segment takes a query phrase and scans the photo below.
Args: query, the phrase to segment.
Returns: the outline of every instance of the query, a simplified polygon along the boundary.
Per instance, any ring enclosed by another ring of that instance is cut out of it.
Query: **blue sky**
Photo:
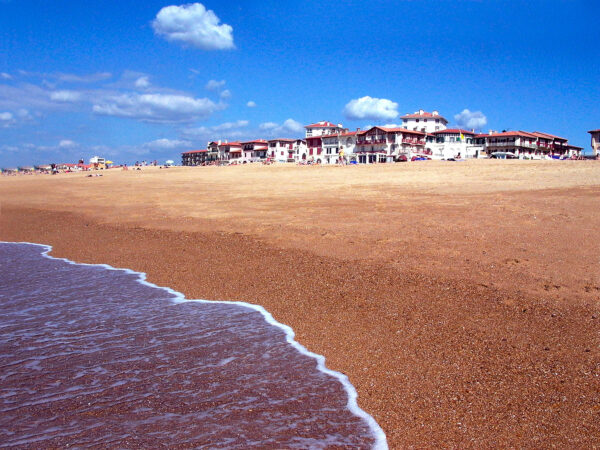
[[[100,155],[125,164],[140,160],[180,159],[180,151],[205,147],[208,139],[243,139],[303,136],[303,125],[326,119],[353,129],[369,125],[400,123],[399,116],[420,109],[437,110],[452,123],[480,129],[542,131],[562,136],[589,151],[589,130],[600,128],[600,3],[596,0],[518,0],[276,1],[208,1],[192,4],[146,1],[95,2],[0,0],[0,167],[78,160]]]

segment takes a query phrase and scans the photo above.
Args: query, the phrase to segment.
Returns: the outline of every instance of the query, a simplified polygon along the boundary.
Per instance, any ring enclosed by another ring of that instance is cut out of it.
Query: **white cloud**
[[[373,98],[369,96],[365,96],[361,98],[352,100],[345,106],[344,111],[346,117],[353,120],[358,119],[387,120],[394,119],[399,116],[397,103],[387,99]]]
[[[253,101],[248,101],[247,103],[247,107],[253,108],[257,106],[257,104]]]
[[[212,10],[207,10],[200,2],[178,6],[173,5],[161,8],[152,24],[155,34],[163,37],[167,40],[178,42],[205,50],[216,50],[231,49],[235,47],[233,40],[233,28],[226,24],[219,24],[220,20]]]
[[[280,125],[274,122],[266,122],[259,125],[259,129],[263,131],[268,133],[269,135],[283,137],[288,136],[291,134],[296,134],[301,133],[304,129],[303,125],[291,118],[286,120]]]
[[[78,146],[78,144],[74,141],[67,139],[65,139],[60,141],[58,146],[61,148],[73,148]]]
[[[12,79],[12,76],[9,74],[4,72],[0,72],[0,78],[5,79]]]
[[[187,135],[198,137],[213,139],[237,137],[244,135],[244,130],[249,124],[249,120],[239,120],[234,122],[227,122],[214,126],[204,126],[193,128],[189,128],[182,131]]]
[[[163,139],[158,139],[144,144],[144,147],[155,149],[166,149],[164,150],[173,149],[187,147],[191,147],[191,142],[186,140],[179,140],[175,139],[173,140],[162,138]]]
[[[111,77],[113,75],[108,72],[101,72],[92,74],[84,75],[80,75],[64,73],[59,73],[55,76],[60,80],[66,82],[91,83],[105,80]]]
[[[98,114],[132,118],[150,122],[184,122],[191,121],[208,116],[223,107],[206,98],[195,98],[183,95],[167,94],[134,94],[130,93],[106,98],[93,106],[93,111]]]
[[[134,84],[136,86],[135,87],[143,89],[148,87],[150,86],[149,77],[147,76],[142,76],[138,78],[137,78]]]
[[[68,90],[61,90],[55,91],[50,93],[50,99],[61,102],[75,102],[81,99],[81,93],[76,91]]]
[[[9,121],[13,120],[14,117],[12,113],[8,112],[3,112],[1,113],[0,114],[0,120],[3,121]]]
[[[473,111],[473,112],[468,109],[464,109],[461,113],[455,115],[454,118],[457,124],[461,127],[472,129],[481,129],[486,126],[487,122],[486,116],[480,111]]]
[[[259,125],[259,129],[264,130],[271,130],[279,126],[277,123],[273,122],[266,122]]]
[[[224,90],[224,91],[220,93],[220,98],[225,99],[226,99],[230,98],[232,94],[231,94],[230,90]]]
[[[222,88],[226,84],[226,80],[211,80],[213,79],[209,80],[205,86],[206,89],[212,91],[216,91]]]

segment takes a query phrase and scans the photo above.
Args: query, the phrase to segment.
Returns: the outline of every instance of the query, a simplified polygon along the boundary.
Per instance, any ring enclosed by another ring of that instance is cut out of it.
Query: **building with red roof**
[[[327,134],[332,134],[336,133],[347,132],[348,130],[343,128],[342,124],[337,124],[337,125],[327,121],[321,121],[316,123],[305,126],[306,132],[306,138],[312,137],[316,137]]]
[[[420,131],[410,130],[400,127],[384,127],[376,126],[364,131],[357,133],[356,148],[355,152],[357,162],[366,164],[375,163],[381,163],[410,160],[414,157],[423,156],[427,156],[425,133]]]
[[[483,145],[484,151],[488,157],[494,157],[494,153],[511,154],[521,159],[551,159],[577,157],[581,155],[582,148],[574,146],[569,144],[567,139],[546,133],[538,132],[529,132],[518,130],[520,131],[505,131],[500,133],[491,131],[487,134],[479,134],[475,136],[476,144]]]
[[[193,150],[182,153],[182,165],[187,166],[195,166],[200,165],[206,162],[208,154],[208,149],[200,149],[198,150]]]
[[[442,130],[447,127],[448,121],[435,110],[430,113],[421,109],[412,114],[408,113],[401,117],[402,121],[402,127],[406,129],[428,133]]]

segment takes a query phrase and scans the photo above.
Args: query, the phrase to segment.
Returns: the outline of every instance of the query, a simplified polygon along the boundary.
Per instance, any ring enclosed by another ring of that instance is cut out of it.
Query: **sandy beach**
[[[327,366],[347,374],[359,393],[359,405],[376,419],[386,433],[390,447],[600,447],[600,161],[429,161],[389,165],[333,167],[263,165],[102,171],[102,178],[73,174],[0,177],[0,240],[37,242],[54,246],[53,255],[81,262],[105,263],[148,273],[148,281],[183,292],[188,298],[246,301],[264,306],[277,320],[294,328],[298,342],[327,358]]]

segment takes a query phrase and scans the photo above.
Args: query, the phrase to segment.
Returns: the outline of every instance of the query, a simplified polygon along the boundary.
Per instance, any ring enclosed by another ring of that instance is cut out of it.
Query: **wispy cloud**
[[[206,83],[205,88],[208,90],[213,91],[217,91],[221,89],[221,88],[225,86],[226,82],[225,80],[215,80],[211,79]]]
[[[112,77],[112,74],[108,72],[98,72],[100,73],[95,73],[83,75],[79,75],[66,73],[59,73],[54,76],[61,81],[75,83],[92,83],[106,80]]]
[[[143,146],[152,149],[168,150],[180,148],[188,148],[192,145],[190,141],[186,140],[172,139],[162,138],[143,144]]]
[[[233,40],[233,28],[226,24],[220,24],[220,20],[212,10],[207,10],[200,2],[178,6],[173,5],[162,8],[151,23],[156,34],[172,42],[178,42],[184,45],[199,48],[205,50],[222,50],[235,48]]]
[[[253,101],[248,101],[246,105],[247,105],[247,107],[253,108],[257,106],[257,104]]]
[[[108,97],[93,105],[93,112],[97,114],[124,117],[150,122],[161,122],[165,123],[188,122],[207,117],[219,109],[223,109],[222,105],[216,104],[208,98],[196,98],[184,95],[162,94],[147,94],[128,93],[120,95]]]
[[[271,137],[283,137],[296,136],[304,131],[303,125],[299,122],[290,118],[285,120],[281,125],[275,122],[264,122],[259,125],[259,129],[264,132]]]
[[[82,93],[80,92],[69,90],[60,90],[58,91],[50,92],[50,99],[61,102],[75,102],[79,101],[82,97]]]

